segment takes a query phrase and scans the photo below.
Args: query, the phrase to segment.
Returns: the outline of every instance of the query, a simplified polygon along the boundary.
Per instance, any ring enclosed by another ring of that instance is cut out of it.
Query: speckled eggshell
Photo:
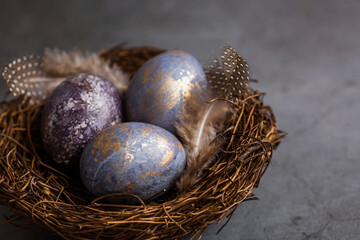
[[[169,190],[185,168],[186,162],[185,152],[182,145],[174,135],[162,128],[154,125],[136,122],[128,122],[115,125],[106,129],[100,133],[89,142],[83,151],[80,162],[80,167],[81,177],[86,187],[95,195],[100,196],[112,193],[129,193],[137,195],[145,202]],[[119,197],[111,200],[116,202],[133,204],[138,203],[137,199],[128,196],[126,197]]]
[[[187,106],[189,97],[198,85],[198,81],[205,81],[205,74],[201,65],[195,57],[188,53],[178,50],[173,50],[158,55],[146,62],[135,74],[126,93],[125,100],[125,110],[127,121],[144,122],[160,126],[176,135],[176,130],[174,124],[180,117],[187,114]]]
[[[121,107],[122,108],[120,95],[115,86],[108,80],[103,77],[86,73],[72,76],[63,81],[53,92],[47,101],[42,112],[41,128],[41,132],[44,148],[56,163],[63,164],[73,164],[78,165],[81,154],[87,142],[103,129],[121,121],[122,117]]]

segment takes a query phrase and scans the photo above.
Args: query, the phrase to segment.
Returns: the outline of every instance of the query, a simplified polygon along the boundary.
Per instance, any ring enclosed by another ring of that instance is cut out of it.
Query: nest
[[[56,233],[65,239],[174,239],[189,235],[200,239],[207,226],[227,218],[225,225],[241,202],[254,199],[253,190],[259,183],[270,162],[274,148],[279,144],[283,133],[277,129],[275,117],[270,107],[263,105],[263,94],[255,91],[252,95],[236,103],[236,115],[226,123],[228,131],[224,132],[227,141],[224,148],[210,167],[206,169],[200,180],[190,188],[179,194],[174,192],[161,200],[137,206],[132,206],[104,203],[101,198],[95,199],[79,184],[73,184],[73,180],[50,164],[43,153],[39,131],[39,120],[42,108],[42,104],[34,104],[23,97],[19,97],[12,101],[1,103],[0,129],[0,202],[10,207],[17,215],[8,219],[9,223],[20,216],[24,216],[41,227]],[[164,51],[149,47],[125,48],[122,45],[103,50],[99,54],[131,75],[148,59]]]

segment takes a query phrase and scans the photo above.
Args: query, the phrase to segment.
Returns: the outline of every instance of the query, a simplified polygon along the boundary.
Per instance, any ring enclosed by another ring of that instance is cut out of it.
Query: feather
[[[114,65],[110,67],[110,63],[94,53],[83,53],[79,51],[73,51],[67,52],[56,49],[52,50],[48,49],[45,49],[44,58],[44,69],[49,73],[53,75],[60,76],[67,76],[72,75],[83,72],[87,73],[91,73],[103,76],[112,82],[118,89],[120,93],[124,93],[128,86],[129,82],[129,76],[122,71],[119,67]]]
[[[222,62],[222,66],[219,62],[216,57],[213,57],[212,62],[209,67],[205,71],[209,87],[214,91],[215,96],[225,98],[233,102],[237,102],[241,96],[246,96],[253,90],[249,87],[248,83],[250,80],[250,74],[249,67],[245,59],[240,56],[231,46],[228,45],[223,48],[221,56]]]
[[[249,67],[245,60],[230,46],[224,46],[222,53],[222,65],[214,56],[208,69],[205,70],[206,76],[206,84],[198,86],[198,91],[189,98],[188,114],[179,121],[176,126],[178,134],[182,140],[186,152],[187,160],[187,167],[179,179],[176,184],[180,193],[198,181],[206,168],[213,162],[217,155],[221,150],[225,140],[222,133],[225,127],[224,123],[229,115],[233,115],[233,107],[225,101],[211,101],[204,104],[204,99],[210,100],[216,98],[223,98],[235,102],[250,93],[251,89],[248,85],[250,79],[249,74]]]
[[[178,134],[182,140],[186,152],[187,162],[187,166],[185,170],[177,183],[177,188],[181,192],[191,185],[197,182],[201,173],[215,158],[216,154],[220,151],[223,144],[223,139],[216,139],[217,133],[223,129],[223,123],[227,114],[231,109],[231,106],[222,101],[218,101],[211,103],[205,103],[199,99],[190,98],[189,111],[191,118],[181,119],[177,125],[176,124]]]
[[[79,51],[67,52],[56,50],[50,50],[46,49],[43,58],[36,55],[31,55],[18,58],[10,62],[4,69],[2,74],[8,85],[10,91],[14,96],[25,95],[31,97],[31,101],[40,102],[47,98],[58,84],[65,80],[67,76],[79,73],[87,72],[103,76],[113,82],[115,86],[119,89],[120,93],[124,93],[127,88],[129,81],[129,76],[123,72],[120,68],[116,66],[110,67],[109,63],[98,56],[99,55],[89,53],[83,54]]]
[[[61,77],[59,78],[57,77],[49,76],[44,69],[44,65],[40,56],[31,55],[18,58],[12,61],[4,68],[3,75],[4,79],[6,80],[9,87],[10,92],[12,92],[14,96],[25,94],[29,96],[33,97],[34,100],[43,100],[50,93],[50,89],[56,87],[57,84],[65,78]]]

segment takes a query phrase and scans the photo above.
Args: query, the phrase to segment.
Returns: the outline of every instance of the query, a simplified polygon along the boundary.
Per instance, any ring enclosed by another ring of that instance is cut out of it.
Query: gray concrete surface
[[[35,52],[39,53],[46,47],[58,47],[62,49],[71,49],[75,47],[96,51],[105,46],[127,41],[132,45],[151,45],[166,48],[178,48],[191,52],[205,63],[209,54],[228,42],[248,60],[252,70],[252,76],[260,81],[254,87],[266,92],[265,102],[271,105],[278,118],[278,126],[289,133],[274,155],[272,163],[255,193],[261,200],[242,203],[229,223],[220,234],[215,235],[221,224],[209,226],[202,239],[360,239],[360,132],[359,128],[360,104],[360,3],[356,1],[309,1],[208,1],[96,1],[1,1],[0,16],[0,60],[1,66],[13,57]],[[26,230],[20,230],[8,225],[0,226],[0,239],[55,239],[34,226]],[[0,80],[0,96],[6,91],[4,81]],[[7,213],[6,208],[0,207],[0,213]]]

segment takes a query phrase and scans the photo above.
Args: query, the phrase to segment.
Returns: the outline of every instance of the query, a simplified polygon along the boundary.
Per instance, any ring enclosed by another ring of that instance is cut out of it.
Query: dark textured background
[[[204,239],[360,239],[360,133],[358,121],[360,114],[359,102],[360,88],[360,2],[352,1],[234,1],[126,1],[49,1],[1,1],[0,14],[0,63],[2,67],[9,59],[28,53],[41,53],[45,47],[56,47],[69,50],[75,47],[97,51],[106,46],[126,41],[132,45],[151,45],[169,49],[178,48],[192,53],[204,63],[212,51],[218,52],[221,46],[228,43],[247,59],[252,70],[252,77],[260,80],[254,87],[267,93],[265,102],[271,105],[278,118],[278,126],[289,133],[274,155],[272,163],[255,193],[261,200],[242,203],[227,226],[219,235],[215,234],[222,224],[213,225],[205,232]],[[8,225],[0,226],[0,239],[52,239],[48,234],[39,232],[37,227],[21,230]],[[2,79],[0,85],[0,97],[7,89]],[[0,212],[9,214],[5,207],[1,207]]]

